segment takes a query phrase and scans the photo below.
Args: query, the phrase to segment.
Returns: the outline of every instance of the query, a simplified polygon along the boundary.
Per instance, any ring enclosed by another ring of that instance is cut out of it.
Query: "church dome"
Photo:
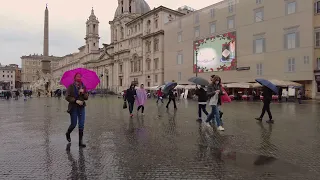
[[[120,1],[115,13],[115,18],[119,16],[125,12],[126,12],[137,14],[143,14],[151,10],[150,7],[145,0],[122,0],[122,2]],[[132,4],[131,3],[131,8],[129,11],[130,4],[129,6],[130,1]],[[130,11],[131,9],[131,12]]]

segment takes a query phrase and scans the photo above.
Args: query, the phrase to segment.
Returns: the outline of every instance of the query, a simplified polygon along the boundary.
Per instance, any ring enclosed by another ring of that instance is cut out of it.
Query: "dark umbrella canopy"
[[[279,92],[278,88],[275,86],[277,85],[275,85],[269,81],[265,79],[256,79],[256,83],[257,82],[263,86],[265,86],[271,90],[275,93],[278,94]]]
[[[162,90],[162,92],[167,93],[171,90],[175,88],[177,85],[177,83],[175,82],[169,82],[169,84],[168,82]]]
[[[209,82],[207,80],[200,77],[193,77],[188,80],[188,81],[192,82],[196,84],[204,86],[208,86],[209,84]]]

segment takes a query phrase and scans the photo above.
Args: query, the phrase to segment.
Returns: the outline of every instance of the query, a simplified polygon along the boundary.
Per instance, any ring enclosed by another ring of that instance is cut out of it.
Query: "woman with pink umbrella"
[[[65,135],[68,142],[71,142],[71,138],[70,135],[76,126],[78,121],[79,137],[79,147],[87,147],[83,142],[83,135],[85,119],[85,108],[86,104],[85,101],[88,100],[88,90],[94,89],[98,85],[100,81],[98,77],[95,72],[82,68],[71,70],[64,73],[63,77],[61,79],[61,84],[67,87],[66,95],[66,99],[69,103],[67,112],[70,114],[70,118],[71,122],[69,127]]]

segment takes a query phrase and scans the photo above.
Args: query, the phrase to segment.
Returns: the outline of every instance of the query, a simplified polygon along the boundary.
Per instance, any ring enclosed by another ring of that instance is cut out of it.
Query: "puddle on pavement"
[[[298,166],[271,156],[258,155],[241,153],[239,152],[225,152],[220,150],[219,149],[220,153],[219,152],[216,154],[219,158],[221,160],[227,165],[231,165],[240,168],[253,172],[267,172],[279,174],[300,173],[305,174],[309,171],[305,169]]]

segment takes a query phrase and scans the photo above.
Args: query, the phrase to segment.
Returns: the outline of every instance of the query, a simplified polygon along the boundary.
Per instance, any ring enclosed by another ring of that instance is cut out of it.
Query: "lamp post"
[[[198,51],[195,52],[196,56],[195,58],[196,64],[196,69],[195,67],[196,73],[196,78],[198,74],[198,70],[197,63],[198,65],[197,59],[198,61],[197,55],[198,57]]]

